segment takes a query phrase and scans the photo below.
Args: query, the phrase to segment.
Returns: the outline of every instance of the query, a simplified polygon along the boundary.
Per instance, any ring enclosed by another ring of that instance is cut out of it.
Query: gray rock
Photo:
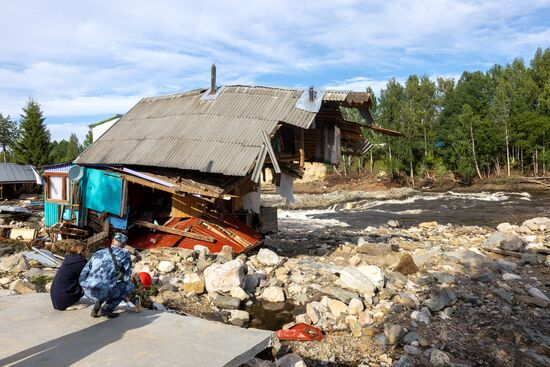
[[[278,265],[281,261],[278,255],[273,251],[266,248],[261,248],[256,256],[257,261],[262,264],[266,266],[274,266]]]
[[[528,292],[531,296],[547,302],[550,302],[550,299],[541,291],[537,288],[535,287],[531,287]]]
[[[275,367],[306,367],[306,365],[303,361],[298,355],[294,353],[291,353],[286,355],[275,361]]]
[[[443,284],[447,283],[448,284],[455,283],[455,277],[452,275],[448,273],[444,272],[436,272],[432,274],[434,275],[434,277],[437,281],[438,283]]]
[[[540,261],[539,260],[539,255],[532,253],[522,253],[522,256],[520,260],[520,263],[523,265],[527,264],[532,265],[538,265]]]
[[[365,242],[363,243],[357,247],[357,251],[360,253],[370,256],[382,256],[391,252],[392,251],[391,246],[390,244],[382,243],[371,243]]]
[[[508,237],[508,234],[498,231],[496,232],[495,232],[491,235],[482,243],[481,247],[494,247],[500,245],[500,243]]]
[[[205,286],[208,292],[229,292],[232,288],[241,286],[244,279],[244,269],[245,271],[244,263],[239,259],[234,259],[236,260],[229,261],[223,264],[213,264],[204,270]]]
[[[443,367],[450,366],[450,358],[448,354],[444,352],[437,349],[435,349],[431,352],[430,357],[430,364],[434,367]]]
[[[405,345],[404,348],[405,353],[409,354],[410,355],[420,355],[422,354],[422,350],[418,348],[411,345]]]
[[[388,338],[383,334],[377,334],[374,339],[374,341],[376,344],[381,346],[384,347],[388,344]]]
[[[229,322],[233,325],[241,327],[245,325],[249,322],[250,317],[248,312],[240,310],[232,310],[231,309],[230,314]]]
[[[507,272],[512,273],[516,270],[518,266],[517,263],[505,260],[498,260],[496,263],[496,264],[499,269],[499,270]]]
[[[414,367],[414,361],[409,355],[400,357],[400,359],[396,361],[392,364],[392,367]]]
[[[444,253],[448,257],[457,259],[462,264],[467,267],[474,268],[480,267],[493,264],[491,260],[485,256],[473,251],[464,249],[460,249]]]
[[[393,344],[397,343],[403,334],[404,330],[402,326],[398,324],[390,324],[384,326],[384,333],[388,340],[388,344]]]
[[[340,283],[342,287],[350,290],[355,291],[368,296],[374,295],[376,289],[376,285],[364,274],[356,268],[351,266],[346,267],[338,270],[340,277]]]
[[[321,289],[321,293],[322,293],[331,297],[338,299],[346,304],[350,302],[351,299],[355,298],[359,298],[359,297],[358,293],[348,290],[337,287],[332,286],[328,286]]]
[[[255,358],[243,365],[243,367],[273,367],[274,364],[271,361],[259,359],[260,358]]]
[[[516,236],[512,236],[501,241],[500,246],[503,250],[510,251],[518,252],[522,251],[523,247],[523,241],[520,237]]]
[[[246,274],[244,278],[244,285],[243,287],[246,292],[251,294],[255,293],[256,289],[260,283],[261,279],[266,279],[266,275],[261,273],[255,273],[251,274]]]
[[[495,278],[494,274],[492,273],[484,273],[484,274],[473,276],[472,279],[473,280],[483,283],[486,283],[494,280]]]
[[[510,303],[512,302],[513,297],[512,293],[509,292],[501,288],[497,289],[495,289],[494,292],[495,294],[507,302]]]
[[[417,332],[411,331],[413,332],[409,332],[403,336],[402,340],[404,344],[409,344],[414,341],[416,341],[419,339],[419,335]]]
[[[397,228],[401,226],[401,224],[396,220],[389,220],[387,223],[388,226],[392,228]]]
[[[439,294],[435,297],[429,299],[424,302],[425,306],[432,312],[437,312],[452,304],[456,301],[456,296],[453,291],[449,288],[443,288]]]
[[[234,253],[232,247],[225,245],[224,245],[219,253],[218,252],[217,259],[219,263],[221,263],[233,260]]]
[[[386,284],[387,289],[388,288],[392,288],[396,290],[400,290],[404,288],[408,282],[408,278],[404,275],[398,272],[393,272],[386,274],[387,281]]]
[[[219,295],[215,297],[213,301],[215,306],[221,309],[230,309],[234,310],[239,309],[241,301],[240,299],[236,297],[232,297],[228,296]]]
[[[265,289],[262,293],[261,298],[269,302],[273,302],[275,303],[280,302],[284,302],[285,300],[285,295],[283,289],[280,287],[274,286],[270,286]]]

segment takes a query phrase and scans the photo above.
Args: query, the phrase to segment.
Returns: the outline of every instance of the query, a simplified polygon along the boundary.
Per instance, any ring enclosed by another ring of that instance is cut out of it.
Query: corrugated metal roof
[[[2,163],[0,166],[0,183],[4,184],[9,183],[13,183],[32,182],[36,183],[37,179],[32,166],[28,165],[21,165],[9,163]]]
[[[205,89],[170,95],[143,99],[126,114],[78,158],[74,163],[83,164],[103,164],[152,166],[192,170],[238,176],[245,176],[253,166],[262,145],[261,131],[265,131],[269,134],[274,130],[278,123],[283,122],[304,128],[310,128],[317,113],[297,109],[294,105],[304,90],[235,85],[225,87],[214,100],[200,100]],[[334,92],[335,96],[345,99],[349,92]]]

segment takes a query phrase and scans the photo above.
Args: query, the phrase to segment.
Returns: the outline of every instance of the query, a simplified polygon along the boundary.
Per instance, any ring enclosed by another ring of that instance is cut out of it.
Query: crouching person
[[[65,310],[80,300],[80,298],[84,295],[83,290],[79,283],[79,277],[87,262],[85,257],[86,247],[84,244],[74,244],[70,249],[61,266],[55,276],[52,283],[50,294],[53,308],[57,310]]]
[[[91,258],[80,274],[80,283],[86,296],[96,302],[91,313],[91,317],[98,317],[102,316],[110,318],[118,317],[118,314],[113,312],[120,302],[128,297],[134,288],[131,278],[132,265],[130,253],[124,249],[127,242],[127,237],[120,233],[116,233],[109,248],[98,250]]]

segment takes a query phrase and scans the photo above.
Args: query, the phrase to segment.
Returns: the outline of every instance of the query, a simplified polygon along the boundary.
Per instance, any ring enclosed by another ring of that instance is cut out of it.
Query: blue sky
[[[361,1],[343,0],[291,1],[284,0],[262,1],[137,1],[92,1],[29,0],[25,1],[1,1],[0,6],[0,112],[17,118],[26,99],[31,96],[41,104],[53,139],[67,138],[74,131],[82,139],[87,131],[86,125],[116,113],[124,113],[142,97],[171,93],[208,86],[210,65],[216,62],[219,84],[248,84],[364,90],[368,85],[378,92],[391,76],[404,81],[409,74],[458,77],[463,70],[486,70],[496,63],[505,64],[519,56],[529,61],[537,47],[550,47],[550,0],[532,1],[436,1]]]

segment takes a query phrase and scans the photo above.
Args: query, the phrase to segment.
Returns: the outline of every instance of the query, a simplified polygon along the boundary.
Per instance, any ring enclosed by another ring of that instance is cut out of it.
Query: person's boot
[[[111,311],[106,311],[105,308],[106,307],[102,307],[99,312],[98,315],[98,316],[102,317],[106,317],[110,319],[115,318],[119,316],[119,313],[115,313]]]
[[[91,311],[91,317],[96,318],[100,316],[98,314],[101,309],[102,302],[97,301],[94,305]]]

